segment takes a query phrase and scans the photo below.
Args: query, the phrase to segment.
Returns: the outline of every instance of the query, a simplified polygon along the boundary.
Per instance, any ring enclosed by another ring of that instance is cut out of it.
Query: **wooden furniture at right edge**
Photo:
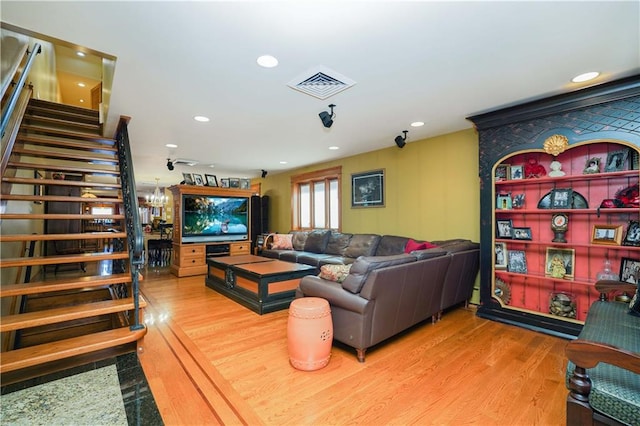
[[[614,198],[619,190],[638,184],[640,175],[637,164],[637,157],[640,151],[640,75],[569,93],[471,117],[479,133],[481,196],[481,264],[480,277],[481,305],[478,310],[479,316],[571,339],[580,333],[590,305],[600,297],[594,286],[597,273],[602,270],[605,258],[611,261],[613,273],[618,273],[623,258],[640,259],[640,247],[592,242],[594,225],[622,228],[623,236],[630,221],[640,221],[638,207],[599,208],[602,200]],[[538,202],[554,189],[571,189],[584,197],[589,205],[554,209],[538,208]],[[507,164],[522,166],[521,173],[532,172],[532,167],[524,167],[531,160],[543,166],[548,175],[535,178],[515,176],[498,181],[495,176],[497,166]],[[527,264],[526,271],[519,272],[496,267],[496,244],[515,253],[523,254]],[[576,256],[567,273],[572,277],[556,278],[549,275],[549,254],[558,251]],[[514,227],[531,228],[531,239],[499,239],[496,227],[497,220],[512,222]],[[566,214],[569,220],[566,242],[553,242],[555,235],[551,228],[551,218],[558,213]],[[606,172],[605,163],[614,152],[626,153],[628,157],[620,171]],[[512,205],[497,205],[497,197],[504,193],[510,202],[515,194],[525,194],[524,206],[516,210]],[[554,298],[568,299],[568,306],[574,311],[566,317],[550,311]],[[584,173],[590,158],[601,158],[600,173],[591,174]],[[548,177],[552,160],[560,161],[565,176]]]

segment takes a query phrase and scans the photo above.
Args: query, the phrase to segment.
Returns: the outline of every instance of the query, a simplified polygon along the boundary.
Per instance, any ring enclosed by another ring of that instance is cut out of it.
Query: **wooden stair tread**
[[[125,299],[121,299],[102,301],[63,307],[12,315],[6,315],[1,317],[0,332],[13,331],[21,329],[74,320],[76,319],[131,310],[134,308],[134,301],[130,298]]]
[[[81,167],[66,165],[45,164],[21,162],[19,161],[10,161],[6,164],[8,168],[25,169],[30,169],[56,172],[71,173],[76,173],[119,176],[120,172],[117,170],[111,170],[95,168]]]
[[[44,114],[40,115],[29,111],[25,114],[24,119],[32,122],[45,123],[63,126],[67,127],[80,128],[85,130],[98,132],[101,131],[101,125],[98,123],[87,123],[70,120],[66,119],[50,117]]]
[[[18,154],[25,156],[63,160],[68,161],[85,161],[89,162],[118,163],[118,159],[113,155],[104,154],[102,155],[97,155],[77,154],[70,152],[63,152],[40,150],[33,150],[15,147],[11,153]]]
[[[100,124],[99,117],[99,112],[88,110],[90,112],[80,111],[69,111],[56,108],[52,108],[45,106],[36,105],[30,102],[25,112],[30,116],[57,118],[82,123],[98,125]]]
[[[61,255],[40,257],[29,257],[11,258],[3,259],[0,266],[4,268],[21,266],[48,265],[71,263],[96,262],[101,260],[120,259],[127,259],[130,255],[126,252],[116,252],[112,253],[106,252],[96,252],[94,253],[85,253]]]
[[[94,182],[76,181],[57,179],[40,179],[16,177],[3,177],[2,182],[19,184],[40,185],[56,186],[77,187],[90,187],[108,190],[109,189],[118,190],[122,187],[120,183],[108,183]]]
[[[65,104],[62,104],[50,101],[34,98],[30,99],[28,107],[30,108],[34,107],[43,109],[59,111],[72,112],[79,115],[95,117],[97,121],[99,118],[99,111],[93,109],[77,106]]]
[[[123,201],[121,197],[111,198],[94,198],[88,199],[80,196],[36,195],[10,194],[1,194],[0,198],[7,200],[33,201],[62,202],[79,202],[84,203],[88,202],[113,203],[120,203]]]
[[[75,214],[63,214],[29,213],[5,213],[0,215],[0,220],[7,219],[16,219],[20,220],[39,219],[49,220],[60,219],[66,219],[70,220],[75,219],[89,220],[96,219],[110,219],[119,220],[124,219],[124,215],[121,214],[109,215]]]
[[[22,142],[26,144],[36,145],[55,146],[71,149],[77,149],[93,151],[117,152],[117,147],[111,144],[106,144],[92,141],[72,140],[61,138],[57,138],[39,135],[22,134],[17,137],[16,141]]]
[[[0,362],[0,373],[12,371],[44,363],[100,350],[139,340],[146,334],[147,330],[144,326],[137,330],[131,330],[126,327],[124,327],[93,334],[30,347],[11,351],[3,353]]]
[[[77,278],[69,279],[51,280],[34,282],[23,284],[3,285],[0,289],[0,297],[18,296],[23,295],[37,294],[90,287],[99,287],[114,284],[127,283],[131,282],[131,277],[130,273],[122,273],[113,275],[99,276],[85,276]]]
[[[54,135],[62,136],[71,138],[98,141],[109,141],[113,139],[104,137],[99,134],[95,133],[90,133],[70,131],[62,129],[48,127],[44,126],[40,126],[31,124],[22,124],[20,127],[20,132],[24,134],[25,131],[30,132]]]
[[[126,232],[111,232],[105,231],[103,232],[71,233],[72,234],[12,234],[8,235],[2,234],[0,236],[0,242],[41,241],[91,240],[94,239],[121,238],[126,238]]]

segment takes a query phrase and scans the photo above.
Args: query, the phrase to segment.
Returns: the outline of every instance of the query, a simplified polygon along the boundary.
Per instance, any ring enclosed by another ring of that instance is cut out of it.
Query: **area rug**
[[[5,425],[128,425],[116,365],[111,365],[3,395],[0,400],[1,409],[0,424]]]

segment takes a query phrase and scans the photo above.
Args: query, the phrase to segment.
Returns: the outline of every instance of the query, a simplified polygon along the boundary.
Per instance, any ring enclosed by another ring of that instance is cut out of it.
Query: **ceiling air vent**
[[[173,164],[175,165],[179,165],[181,164],[190,166],[194,166],[198,164],[198,161],[193,160],[183,159],[178,158],[178,159],[173,160]]]
[[[356,82],[326,67],[321,65],[309,70],[290,81],[287,85],[294,89],[320,99],[326,99],[342,91],[347,89],[356,84]]]

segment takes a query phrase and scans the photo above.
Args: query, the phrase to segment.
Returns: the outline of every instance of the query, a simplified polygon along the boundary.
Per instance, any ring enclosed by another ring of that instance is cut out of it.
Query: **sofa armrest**
[[[640,354],[623,349],[615,346],[597,342],[579,339],[568,342],[565,352],[568,358],[577,366],[589,369],[595,367],[598,363],[603,362],[609,364],[640,374]]]
[[[331,306],[336,306],[356,313],[363,314],[369,301],[359,296],[343,289],[342,285],[339,283],[323,279],[313,275],[309,275],[302,278],[299,285],[299,291],[306,297],[318,297],[326,299]]]

